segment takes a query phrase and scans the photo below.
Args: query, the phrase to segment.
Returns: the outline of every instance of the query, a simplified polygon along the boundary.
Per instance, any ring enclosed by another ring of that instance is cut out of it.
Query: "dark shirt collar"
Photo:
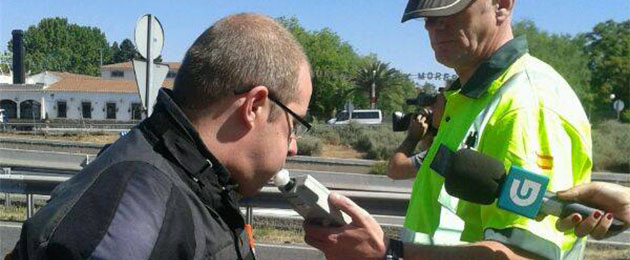
[[[153,114],[145,121],[153,135],[162,142],[170,154],[178,163],[181,167],[185,169],[192,178],[199,178],[201,174],[207,174],[213,176],[204,176],[203,180],[208,179],[213,185],[217,185],[221,187],[229,186],[230,177],[229,173],[207,148],[196,130],[183,112],[174,101],[171,97],[172,91],[168,89],[162,88],[159,92]]]
[[[526,38],[524,35],[512,39],[501,47],[487,59],[481,63],[467,83],[462,87],[459,78],[452,85],[449,90],[456,90],[461,88],[460,93],[468,97],[477,99],[486,93],[492,82],[496,80],[505,70],[519,58],[526,53],[528,53],[528,47]]]

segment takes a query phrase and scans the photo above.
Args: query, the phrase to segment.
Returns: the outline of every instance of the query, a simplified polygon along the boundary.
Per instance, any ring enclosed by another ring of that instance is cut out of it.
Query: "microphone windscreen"
[[[451,195],[470,202],[488,205],[493,203],[499,193],[498,191],[500,184],[504,181],[505,171],[504,165],[500,161],[470,149],[460,149],[456,154],[451,163],[450,169],[446,175],[445,182],[446,191]]]

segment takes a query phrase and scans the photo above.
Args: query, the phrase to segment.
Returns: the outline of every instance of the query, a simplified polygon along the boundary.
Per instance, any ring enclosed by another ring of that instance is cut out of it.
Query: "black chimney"
[[[23,30],[13,30],[12,33],[13,39],[12,37],[13,51],[13,84],[24,84],[25,82],[24,54],[23,35]]]

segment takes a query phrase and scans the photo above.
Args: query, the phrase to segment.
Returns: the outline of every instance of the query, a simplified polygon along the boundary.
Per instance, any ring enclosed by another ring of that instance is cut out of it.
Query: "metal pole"
[[[145,102],[145,108],[146,118],[148,118],[152,110],[150,107],[151,103],[150,98],[151,87],[152,81],[152,65],[153,61],[151,52],[152,32],[152,21],[153,17],[150,13],[147,20],[148,22],[147,26],[148,30],[147,35],[147,53],[146,72],[147,70],[146,77]]]
[[[253,210],[251,206],[249,205],[247,205],[246,208],[246,224],[250,224],[250,226],[253,222]]]
[[[617,114],[617,121],[620,121],[620,112],[622,111],[616,110]]]
[[[30,219],[33,215],[34,209],[33,194],[27,194],[27,219]]]
[[[9,207],[11,206],[11,202],[10,193],[5,193],[5,207]],[[11,168],[3,168],[3,174],[10,175],[11,175]]]
[[[375,109],[375,90],[375,76],[376,70],[373,70],[373,79],[371,89],[371,99],[370,101],[371,105],[371,109]]]

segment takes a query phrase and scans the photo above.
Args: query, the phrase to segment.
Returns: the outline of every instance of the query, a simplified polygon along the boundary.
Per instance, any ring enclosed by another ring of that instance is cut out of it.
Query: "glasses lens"
[[[308,132],[308,128],[300,123],[299,122],[294,126],[293,131],[293,133],[295,137],[302,137]]]

